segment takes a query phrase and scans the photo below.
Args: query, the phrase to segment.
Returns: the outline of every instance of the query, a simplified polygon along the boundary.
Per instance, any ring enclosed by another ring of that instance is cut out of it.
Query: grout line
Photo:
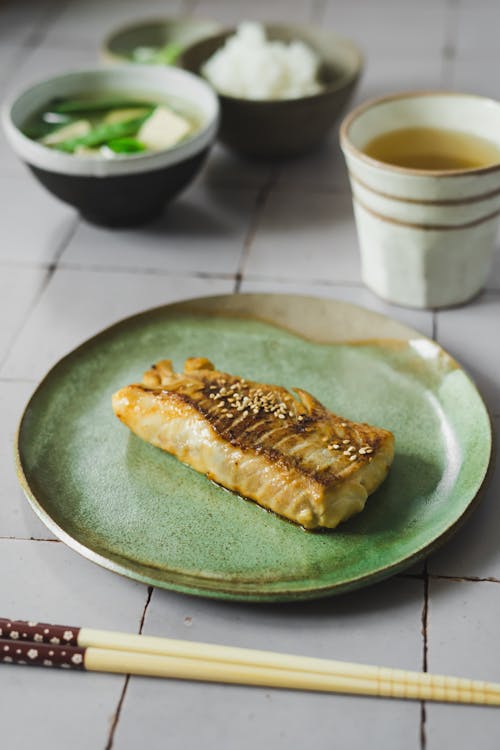
[[[444,88],[453,88],[454,68],[456,56],[456,41],[458,29],[458,19],[459,5],[458,0],[447,0],[446,5],[445,28],[445,34],[444,45],[442,51],[442,64],[441,83]]]
[[[235,293],[239,293],[244,275],[244,269],[250,253],[251,247],[257,231],[261,216],[272,189],[276,183],[277,175],[277,170],[272,170],[265,184],[258,190],[255,201],[253,212],[251,216],[247,232],[243,243],[243,247],[236,276]]]
[[[115,713],[113,717],[105,750],[111,750],[113,746],[115,734],[121,714],[122,709],[126,695],[131,676],[132,675],[127,675],[125,679],[118,703]],[[145,606],[144,606],[140,622],[138,633],[142,634],[143,627],[146,615],[153,593],[153,587],[149,586],[147,592],[147,596]]]
[[[431,338],[435,341],[437,342],[438,334],[438,319],[437,312],[433,310],[432,315],[432,331]]]
[[[429,580],[427,559],[424,564],[423,580],[424,592],[424,600],[422,609],[421,624],[421,628],[423,641],[422,664],[422,672],[428,673],[428,625],[429,603]],[[421,700],[420,707],[420,746],[421,750],[426,750],[427,745],[426,722],[427,717],[426,710],[426,702]]]
[[[107,266],[87,265],[63,261],[58,264],[58,269],[77,272],[106,273],[133,275],[141,274],[148,275],[162,275],[166,277],[181,278],[216,279],[222,279],[231,280],[235,278],[235,273],[200,271],[179,270],[177,271],[169,269],[150,267],[137,266],[123,267],[111,265]]]
[[[19,541],[26,542],[33,541],[38,542],[61,543],[61,540],[54,538],[49,538],[27,537],[5,536],[0,536],[0,541]]]
[[[487,577],[471,576],[457,576],[437,574],[429,574],[429,579],[438,580],[444,580],[456,582],[467,582],[465,583],[482,582],[500,584],[500,579],[496,577],[492,576]]]

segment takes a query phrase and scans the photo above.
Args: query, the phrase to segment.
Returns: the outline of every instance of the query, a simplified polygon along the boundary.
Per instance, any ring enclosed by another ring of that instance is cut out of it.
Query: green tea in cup
[[[474,297],[483,287],[490,271],[500,207],[500,102],[480,96],[443,92],[411,92],[383,97],[361,105],[346,117],[341,128],[341,144],[346,160],[353,197],[354,211],[361,254],[361,268],[363,281],[381,297],[393,303],[418,308],[438,308],[462,303]]]
[[[369,141],[363,149],[366,155],[379,161],[401,167],[424,170],[457,170],[481,168],[500,162],[500,148],[494,143],[478,135],[447,129],[427,127],[412,127],[393,130],[377,136]]]

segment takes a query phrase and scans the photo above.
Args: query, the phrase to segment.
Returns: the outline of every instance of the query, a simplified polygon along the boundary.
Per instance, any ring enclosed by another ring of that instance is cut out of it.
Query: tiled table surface
[[[500,260],[498,256],[485,293],[469,306],[436,314],[392,308],[377,299],[361,285],[356,239],[345,173],[335,137],[316,154],[281,167],[248,164],[216,147],[201,177],[161,221],[144,229],[112,232],[89,226],[71,209],[45,194],[13,156],[1,136],[0,143],[0,559],[0,602],[2,614],[173,636],[500,680],[498,621],[500,614],[500,480],[497,472],[478,511],[464,529],[423,567],[363,591],[319,602],[296,605],[254,606],[206,601],[148,588],[101,570],[57,542],[31,512],[18,487],[12,463],[12,443],[17,419],[35,383],[58,357],[109,323],[144,308],[191,296],[243,291],[294,291],[351,301],[393,316],[434,337],[471,370],[484,394],[496,424],[500,428]],[[35,746],[44,750],[128,750],[132,748],[294,748],[405,748],[498,750],[500,739],[499,710],[412,703],[85,674],[0,667],[0,746],[23,750]],[[405,88],[458,88],[498,97],[500,7],[495,0],[423,0],[418,3],[394,0],[232,0],[14,1],[0,3],[0,93],[56,71],[95,63],[99,38],[114,24],[133,18],[183,12],[234,22],[244,17],[321,22],[357,40],[366,53],[367,69],[356,99]]]

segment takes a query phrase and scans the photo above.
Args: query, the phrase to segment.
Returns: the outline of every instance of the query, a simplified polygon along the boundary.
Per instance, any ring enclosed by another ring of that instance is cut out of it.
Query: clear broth
[[[458,170],[484,168],[500,162],[500,147],[486,139],[476,135],[452,130],[432,128],[405,128],[387,132],[373,139],[363,148],[363,152],[368,156],[379,161],[397,166],[421,170]]]

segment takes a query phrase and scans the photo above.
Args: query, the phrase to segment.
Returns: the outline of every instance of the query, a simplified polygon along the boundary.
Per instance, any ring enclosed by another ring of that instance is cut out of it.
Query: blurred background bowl
[[[50,78],[33,85],[7,102],[2,113],[4,129],[11,146],[42,184],[52,193],[62,200],[78,208],[85,217],[92,222],[109,226],[130,226],[144,223],[162,213],[166,204],[175,198],[192,180],[199,170],[215,138],[218,126],[219,108],[217,97],[210,86],[199,78],[183,70],[163,66],[125,66],[78,71]],[[68,154],[45,146],[25,136],[21,129],[29,117],[55,97],[78,96],[90,92],[98,94],[108,93],[141,96],[166,100],[170,96],[180,99],[200,115],[201,125],[190,138],[167,150],[112,159]]]
[[[104,62],[115,64],[122,64],[128,62],[142,62],[140,52],[138,55],[136,50],[160,50],[169,45],[178,46],[183,49],[205,38],[214,34],[221,29],[221,25],[214,21],[195,18],[166,18],[146,20],[121,26],[113,31],[106,37],[101,46],[101,56]]]
[[[299,155],[311,150],[325,139],[349,101],[362,71],[363,63],[362,55],[354,43],[327,30],[304,26],[270,24],[265,26],[268,39],[286,41],[301,40],[312,48],[321,59],[319,78],[323,88],[319,93],[295,99],[279,100],[253,100],[235,97],[218,92],[221,106],[220,141],[233,150],[250,157],[281,158]],[[200,76],[203,65],[237,30],[230,29],[195,43],[186,49],[179,58],[178,66]]]

